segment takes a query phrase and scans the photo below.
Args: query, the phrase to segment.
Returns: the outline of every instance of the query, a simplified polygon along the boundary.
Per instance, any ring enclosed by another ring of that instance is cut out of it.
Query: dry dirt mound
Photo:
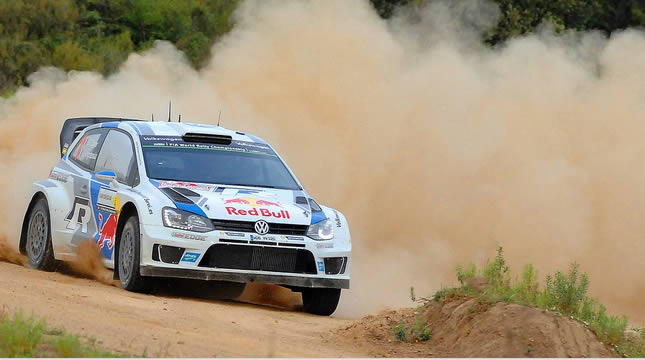
[[[339,341],[349,341],[361,346],[372,356],[421,357],[619,357],[611,348],[601,343],[592,332],[576,321],[534,308],[515,304],[502,303],[492,304],[481,303],[472,298],[458,298],[439,302],[430,302],[418,310],[412,309],[384,312],[375,316],[368,316],[341,330],[337,335]],[[427,328],[431,334],[431,340],[410,343],[402,342],[395,339],[393,327],[403,323],[409,328],[419,320],[427,321]]]

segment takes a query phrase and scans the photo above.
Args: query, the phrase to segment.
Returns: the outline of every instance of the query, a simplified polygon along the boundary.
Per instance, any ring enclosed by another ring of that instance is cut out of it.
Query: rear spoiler
[[[69,147],[77,136],[87,127],[96,124],[110,122],[133,121],[141,121],[143,120],[119,118],[99,117],[89,117],[85,118],[71,118],[66,120],[62,128],[60,135],[60,143],[61,157],[65,155]]]

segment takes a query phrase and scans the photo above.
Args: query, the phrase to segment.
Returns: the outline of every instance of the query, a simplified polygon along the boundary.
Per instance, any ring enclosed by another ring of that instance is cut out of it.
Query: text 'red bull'
[[[225,207],[229,215],[254,216],[258,216],[279,218],[290,219],[290,213],[286,210],[275,211],[271,211],[267,209],[259,208],[254,208],[247,210],[243,210],[237,209],[233,207]]]

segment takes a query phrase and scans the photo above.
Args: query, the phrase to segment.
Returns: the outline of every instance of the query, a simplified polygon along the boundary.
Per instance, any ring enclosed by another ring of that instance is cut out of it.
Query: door
[[[96,162],[95,173],[110,171],[116,173],[116,182],[109,183],[100,181],[93,177],[90,186],[90,197],[92,201],[97,230],[94,239],[107,265],[112,267],[114,263],[114,249],[116,242],[116,233],[118,218],[121,208],[121,203],[118,193],[119,189],[132,187],[138,183],[138,172],[132,139],[128,133],[118,129],[110,129],[102,146]]]

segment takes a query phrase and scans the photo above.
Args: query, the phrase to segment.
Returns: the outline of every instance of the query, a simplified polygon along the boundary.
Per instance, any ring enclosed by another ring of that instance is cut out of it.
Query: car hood
[[[271,223],[284,223],[304,225],[308,225],[312,223],[312,213],[308,198],[304,192],[299,190],[289,190],[262,188],[256,188],[169,181],[153,181],[154,185],[174,202],[177,208],[199,214],[212,219],[247,221],[264,220]]]

